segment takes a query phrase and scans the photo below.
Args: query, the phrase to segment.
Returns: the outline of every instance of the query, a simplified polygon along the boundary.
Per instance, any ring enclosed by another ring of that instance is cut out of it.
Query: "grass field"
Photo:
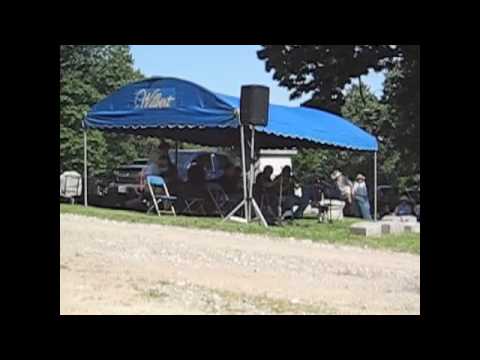
[[[420,235],[413,233],[405,233],[397,235],[385,235],[381,237],[363,237],[350,234],[349,227],[352,223],[360,221],[357,219],[347,219],[329,224],[319,224],[316,218],[308,218],[296,221],[290,225],[278,226],[266,228],[257,223],[243,224],[230,221],[224,222],[219,218],[180,216],[174,217],[170,215],[161,216],[144,214],[139,212],[91,207],[86,208],[80,205],[60,204],[60,213],[68,213],[126,222],[169,225],[192,228],[209,229],[233,232],[300,239],[308,239],[314,241],[343,245],[350,245],[371,248],[375,248],[419,254],[420,250]]]

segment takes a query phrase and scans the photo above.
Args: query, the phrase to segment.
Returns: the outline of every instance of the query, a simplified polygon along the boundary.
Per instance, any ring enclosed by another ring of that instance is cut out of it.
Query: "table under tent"
[[[253,159],[256,152],[263,148],[334,148],[373,153],[374,169],[374,219],[377,220],[377,157],[378,145],[375,137],[345,119],[328,112],[304,107],[292,107],[269,104],[269,122],[266,127],[240,125],[240,98],[214,93],[194,83],[181,79],[166,77],[155,77],[128,84],[93,106],[84,119],[84,149],[85,205],[87,206],[87,143],[89,129],[104,131],[162,138],[208,146],[238,146],[242,149],[243,185],[245,198],[253,196],[251,190],[254,180],[254,167],[251,160],[247,178],[247,156]],[[245,204],[245,213],[250,219],[249,211]],[[249,145],[251,154],[246,153]]]

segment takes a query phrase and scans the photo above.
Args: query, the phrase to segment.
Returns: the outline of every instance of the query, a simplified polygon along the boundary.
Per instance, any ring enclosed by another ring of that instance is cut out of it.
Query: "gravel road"
[[[420,300],[420,259],[418,255],[322,244],[283,238],[276,238],[156,225],[124,223],[62,213],[60,217],[61,243],[60,270],[60,311],[62,315],[71,314],[419,314]]]

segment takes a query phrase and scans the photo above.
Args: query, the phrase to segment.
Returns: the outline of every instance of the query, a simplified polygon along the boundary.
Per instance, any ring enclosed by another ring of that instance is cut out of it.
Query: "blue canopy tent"
[[[228,146],[241,144],[238,132],[240,127],[239,116],[240,98],[214,93],[192,82],[170,77],[155,77],[128,84],[93,106],[84,119],[85,139],[85,166],[87,161],[86,156],[86,130],[90,129],[166,138],[203,145],[216,146]],[[270,104],[269,109],[269,121],[266,127],[255,127],[256,141],[259,147],[270,148],[303,147],[333,147],[351,150],[374,152],[375,166],[375,185],[376,183],[376,153],[379,145],[374,137],[345,119],[327,112],[303,107],[291,107]],[[375,217],[376,215],[376,197],[375,199]]]

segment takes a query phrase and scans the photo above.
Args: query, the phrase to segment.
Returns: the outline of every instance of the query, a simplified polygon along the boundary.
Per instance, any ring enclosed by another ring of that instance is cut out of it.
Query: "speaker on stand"
[[[247,85],[241,87],[240,112],[240,120],[239,118],[240,128],[242,160],[243,173],[244,199],[225,217],[224,221],[229,219],[242,221],[247,223],[252,220],[252,206],[255,213],[260,219],[264,226],[269,227],[258,205],[253,197],[253,190],[255,159],[255,126],[266,126],[268,123],[269,97],[269,88],[261,85]],[[245,132],[245,127],[249,127],[251,136],[250,144],[249,171],[249,180],[247,183],[247,167],[246,160],[247,154]],[[245,219],[240,219],[233,216],[244,206]]]
[[[256,85],[247,85],[241,87],[240,110],[240,122],[242,125],[267,126],[268,122],[269,98],[269,88],[264,86]]]

